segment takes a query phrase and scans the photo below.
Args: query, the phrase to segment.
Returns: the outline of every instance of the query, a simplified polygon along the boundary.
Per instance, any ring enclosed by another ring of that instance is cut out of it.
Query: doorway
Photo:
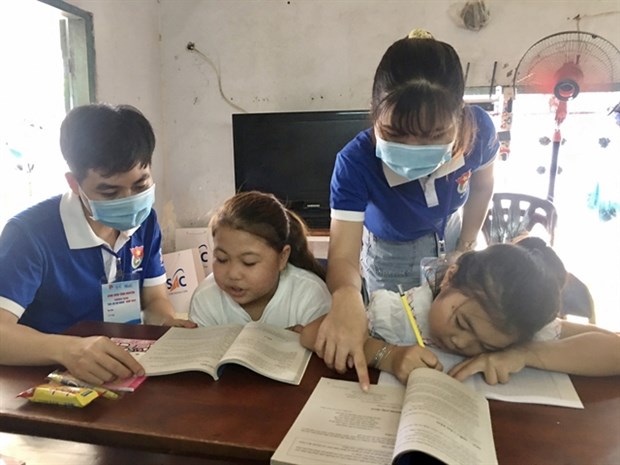
[[[66,166],[59,149],[59,126],[67,111],[75,106],[94,101],[94,51],[92,33],[92,16],[62,1],[50,0],[8,0],[0,3],[0,16],[8,20],[0,31],[0,59],[3,64],[3,72],[0,81],[0,145],[0,231],[10,217],[33,204],[66,190],[65,174]]]
[[[598,325],[613,331],[620,331],[620,265],[620,210],[620,128],[610,111],[620,100],[620,92],[583,93],[568,103],[568,115],[560,127],[562,140],[558,154],[558,172],[555,179],[553,202],[558,213],[558,223],[554,247],[569,270],[587,285],[593,297]],[[552,141],[555,127],[554,108],[549,95],[526,94],[517,96],[513,103],[513,122],[511,131],[510,154],[506,160],[496,162],[496,192],[516,192],[547,198],[550,184],[550,169],[552,153]]]

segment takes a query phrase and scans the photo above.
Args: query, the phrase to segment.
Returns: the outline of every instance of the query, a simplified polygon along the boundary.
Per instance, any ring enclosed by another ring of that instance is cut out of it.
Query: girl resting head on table
[[[227,200],[210,221],[213,238],[213,273],[202,282],[193,294],[190,306],[189,318],[200,326],[205,326],[258,321],[275,326],[287,328],[306,324],[327,312],[331,303],[331,296],[324,281],[324,268],[314,257],[308,247],[306,226],[296,214],[288,209],[273,195],[254,191],[240,193]]]
[[[514,244],[497,244],[480,251],[472,251],[461,255],[455,264],[448,267],[435,293],[428,284],[409,290],[406,294],[418,324],[425,347],[416,344],[415,336],[398,293],[384,290],[373,292],[367,311],[371,333],[363,348],[369,365],[392,373],[404,384],[413,369],[421,366],[444,370],[431,349],[435,348],[469,357],[448,372],[460,381],[478,372],[482,372],[488,384],[507,383],[511,373],[516,373],[526,366],[586,376],[602,376],[620,374],[620,336],[591,325],[580,325],[556,318],[561,303],[559,294],[566,279],[565,268],[556,253],[539,238],[529,237]],[[301,340],[304,347],[313,348],[321,318],[304,327]]]

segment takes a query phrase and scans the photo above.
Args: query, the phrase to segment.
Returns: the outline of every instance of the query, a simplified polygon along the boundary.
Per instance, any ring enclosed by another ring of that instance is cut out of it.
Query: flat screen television
[[[345,145],[361,131],[370,127],[369,112],[365,110],[349,111],[322,111],[232,114],[234,153],[235,187],[237,192],[256,190],[273,193],[289,208],[301,216],[311,229],[328,229],[330,220],[329,193],[330,181],[336,155]]]

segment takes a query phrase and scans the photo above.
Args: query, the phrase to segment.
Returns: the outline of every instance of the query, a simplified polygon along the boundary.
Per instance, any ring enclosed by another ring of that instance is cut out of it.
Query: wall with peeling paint
[[[497,63],[495,84],[510,85],[512,72],[527,49],[544,36],[562,31],[579,29],[599,34],[620,48],[620,0],[487,0],[491,15],[488,26],[476,32],[459,27],[454,20],[457,9],[466,2],[435,0],[136,0],[129,1],[73,0],[69,2],[94,13],[97,64],[98,100],[131,103],[141,108],[153,122],[158,136],[158,148],[154,170],[158,188],[157,206],[166,238],[165,246],[170,249],[174,228],[205,225],[213,209],[234,192],[231,115],[241,109],[248,112],[356,109],[367,107],[374,70],[384,50],[394,41],[416,26],[428,29],[439,39],[451,43],[459,52],[464,66],[469,63],[468,86],[490,86],[495,61]],[[194,52],[187,49],[189,41],[196,45]]]

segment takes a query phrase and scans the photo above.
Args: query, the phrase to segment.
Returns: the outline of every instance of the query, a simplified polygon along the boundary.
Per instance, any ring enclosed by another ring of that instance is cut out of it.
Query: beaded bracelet
[[[370,367],[374,368],[378,368],[383,359],[387,357],[391,352],[394,346],[386,342],[375,354],[371,362],[370,363]]]

